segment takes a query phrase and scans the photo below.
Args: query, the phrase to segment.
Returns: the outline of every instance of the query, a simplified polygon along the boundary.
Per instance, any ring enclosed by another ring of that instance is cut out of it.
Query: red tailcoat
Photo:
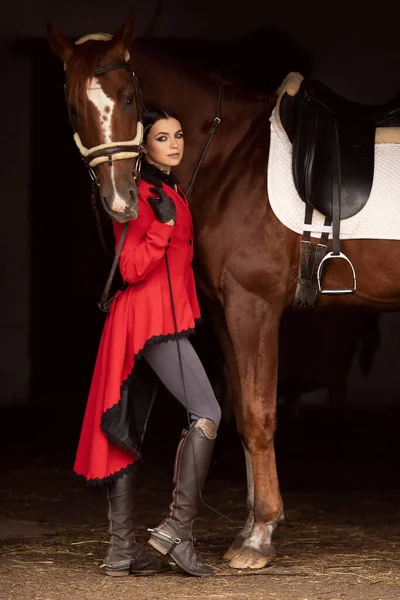
[[[99,347],[74,467],[76,473],[83,476],[91,483],[103,483],[129,469],[140,456],[140,449],[152,403],[148,388],[134,376],[137,370],[135,363],[146,344],[165,340],[174,335],[175,331],[167,270],[167,260],[169,266],[178,334],[187,335],[194,330],[195,321],[200,315],[191,263],[193,258],[193,227],[187,200],[171,187],[160,181],[156,182],[149,176],[150,181],[141,180],[139,186],[139,214],[136,220],[130,221],[120,257],[119,266],[123,279],[128,285],[126,289],[117,293],[106,319]],[[176,207],[176,225],[172,227],[157,220],[146,198],[153,195],[148,189],[158,183],[173,200]],[[114,231],[117,245],[123,228],[122,224],[114,223]]]

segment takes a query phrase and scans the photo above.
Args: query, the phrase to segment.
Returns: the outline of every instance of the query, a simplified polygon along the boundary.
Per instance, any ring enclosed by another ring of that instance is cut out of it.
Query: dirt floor
[[[346,449],[335,459],[323,452],[318,458],[291,453],[280,461],[279,469],[287,522],[280,525],[275,534],[276,559],[272,567],[259,571],[234,571],[221,558],[240,528],[245,508],[244,472],[235,445],[226,464],[221,448],[217,453],[204,494],[205,500],[225,518],[203,507],[196,529],[198,553],[217,571],[214,578],[202,579],[190,578],[175,570],[163,575],[140,577],[131,576],[118,579],[107,577],[100,568],[108,544],[104,489],[90,489],[71,473],[71,456],[44,455],[37,449],[29,455],[25,451],[4,458],[0,502],[0,600],[127,600],[203,598],[230,600],[400,600],[400,490],[397,461],[391,461],[384,457],[373,459],[356,451],[346,459]],[[156,525],[166,511],[170,497],[173,450],[172,445],[162,454],[158,451],[148,457],[142,469],[137,497],[137,537],[145,544],[147,527]],[[376,454],[373,445],[373,427],[371,433],[370,454]]]
[[[0,531],[2,542],[0,565],[0,600],[68,600],[137,598],[141,599],[198,598],[300,600],[319,600],[400,599],[400,491],[387,491],[383,494],[373,490],[323,492],[317,493],[287,493],[284,497],[287,521],[278,528],[275,538],[277,557],[273,566],[258,572],[235,571],[226,566],[221,557],[238,530],[244,510],[244,491],[242,486],[214,479],[208,485],[207,501],[230,518],[233,523],[208,511],[198,519],[197,533],[199,554],[217,570],[214,578],[201,580],[187,577],[176,571],[163,575],[114,579],[103,574],[100,568],[107,545],[103,490],[88,490],[67,471],[33,466],[28,472],[17,469],[8,472],[2,486]],[[145,543],[147,527],[157,523],[168,502],[168,481],[161,472],[156,483],[143,483],[138,494],[138,537]],[[302,465],[302,469],[309,469],[310,465]]]

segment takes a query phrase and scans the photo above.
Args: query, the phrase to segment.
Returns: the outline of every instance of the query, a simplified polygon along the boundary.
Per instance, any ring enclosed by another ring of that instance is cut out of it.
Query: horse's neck
[[[139,79],[140,84],[145,94],[145,101],[150,104],[158,103],[178,113],[189,113],[191,108],[191,102],[204,103],[212,103],[215,95],[216,85],[207,80],[206,76],[202,77],[193,77],[190,71],[166,55],[146,44],[137,44],[132,57],[131,61]]]
[[[191,75],[188,70],[180,66],[167,56],[144,44],[139,44],[132,55],[132,63],[137,75],[145,97],[145,104],[165,108],[176,112],[182,123],[185,131],[185,157],[182,165],[179,170],[179,176],[182,181],[188,182],[192,173],[201,144],[216,115],[218,94],[217,84],[213,81]],[[219,154],[225,143],[224,138],[229,138],[229,145],[234,146],[245,136],[251,123],[258,111],[248,103],[234,100],[230,91],[225,99],[222,107],[223,123],[218,134],[219,143],[212,142],[204,161],[211,161]]]

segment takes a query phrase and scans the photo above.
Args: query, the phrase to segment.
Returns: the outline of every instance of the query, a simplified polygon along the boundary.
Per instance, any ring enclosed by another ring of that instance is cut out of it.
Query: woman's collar
[[[153,164],[151,164],[145,160],[143,160],[141,166],[141,177],[146,181],[155,185],[159,187],[162,181],[171,187],[179,185],[179,181],[172,173],[168,174],[164,172]]]

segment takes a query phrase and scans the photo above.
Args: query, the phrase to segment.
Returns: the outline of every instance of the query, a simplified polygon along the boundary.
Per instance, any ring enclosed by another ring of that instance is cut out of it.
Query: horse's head
[[[128,61],[130,48],[134,38],[134,22],[130,16],[115,35],[95,34],[85,36],[74,43],[71,39],[59,32],[51,25],[47,24],[47,36],[53,52],[63,61],[66,74],[66,100],[72,124],[75,131],[74,139],[92,177],[98,184],[103,205],[112,218],[119,222],[124,222],[136,218],[138,214],[138,191],[136,183],[137,167],[141,148],[143,129],[141,118],[143,107],[137,79]]]

